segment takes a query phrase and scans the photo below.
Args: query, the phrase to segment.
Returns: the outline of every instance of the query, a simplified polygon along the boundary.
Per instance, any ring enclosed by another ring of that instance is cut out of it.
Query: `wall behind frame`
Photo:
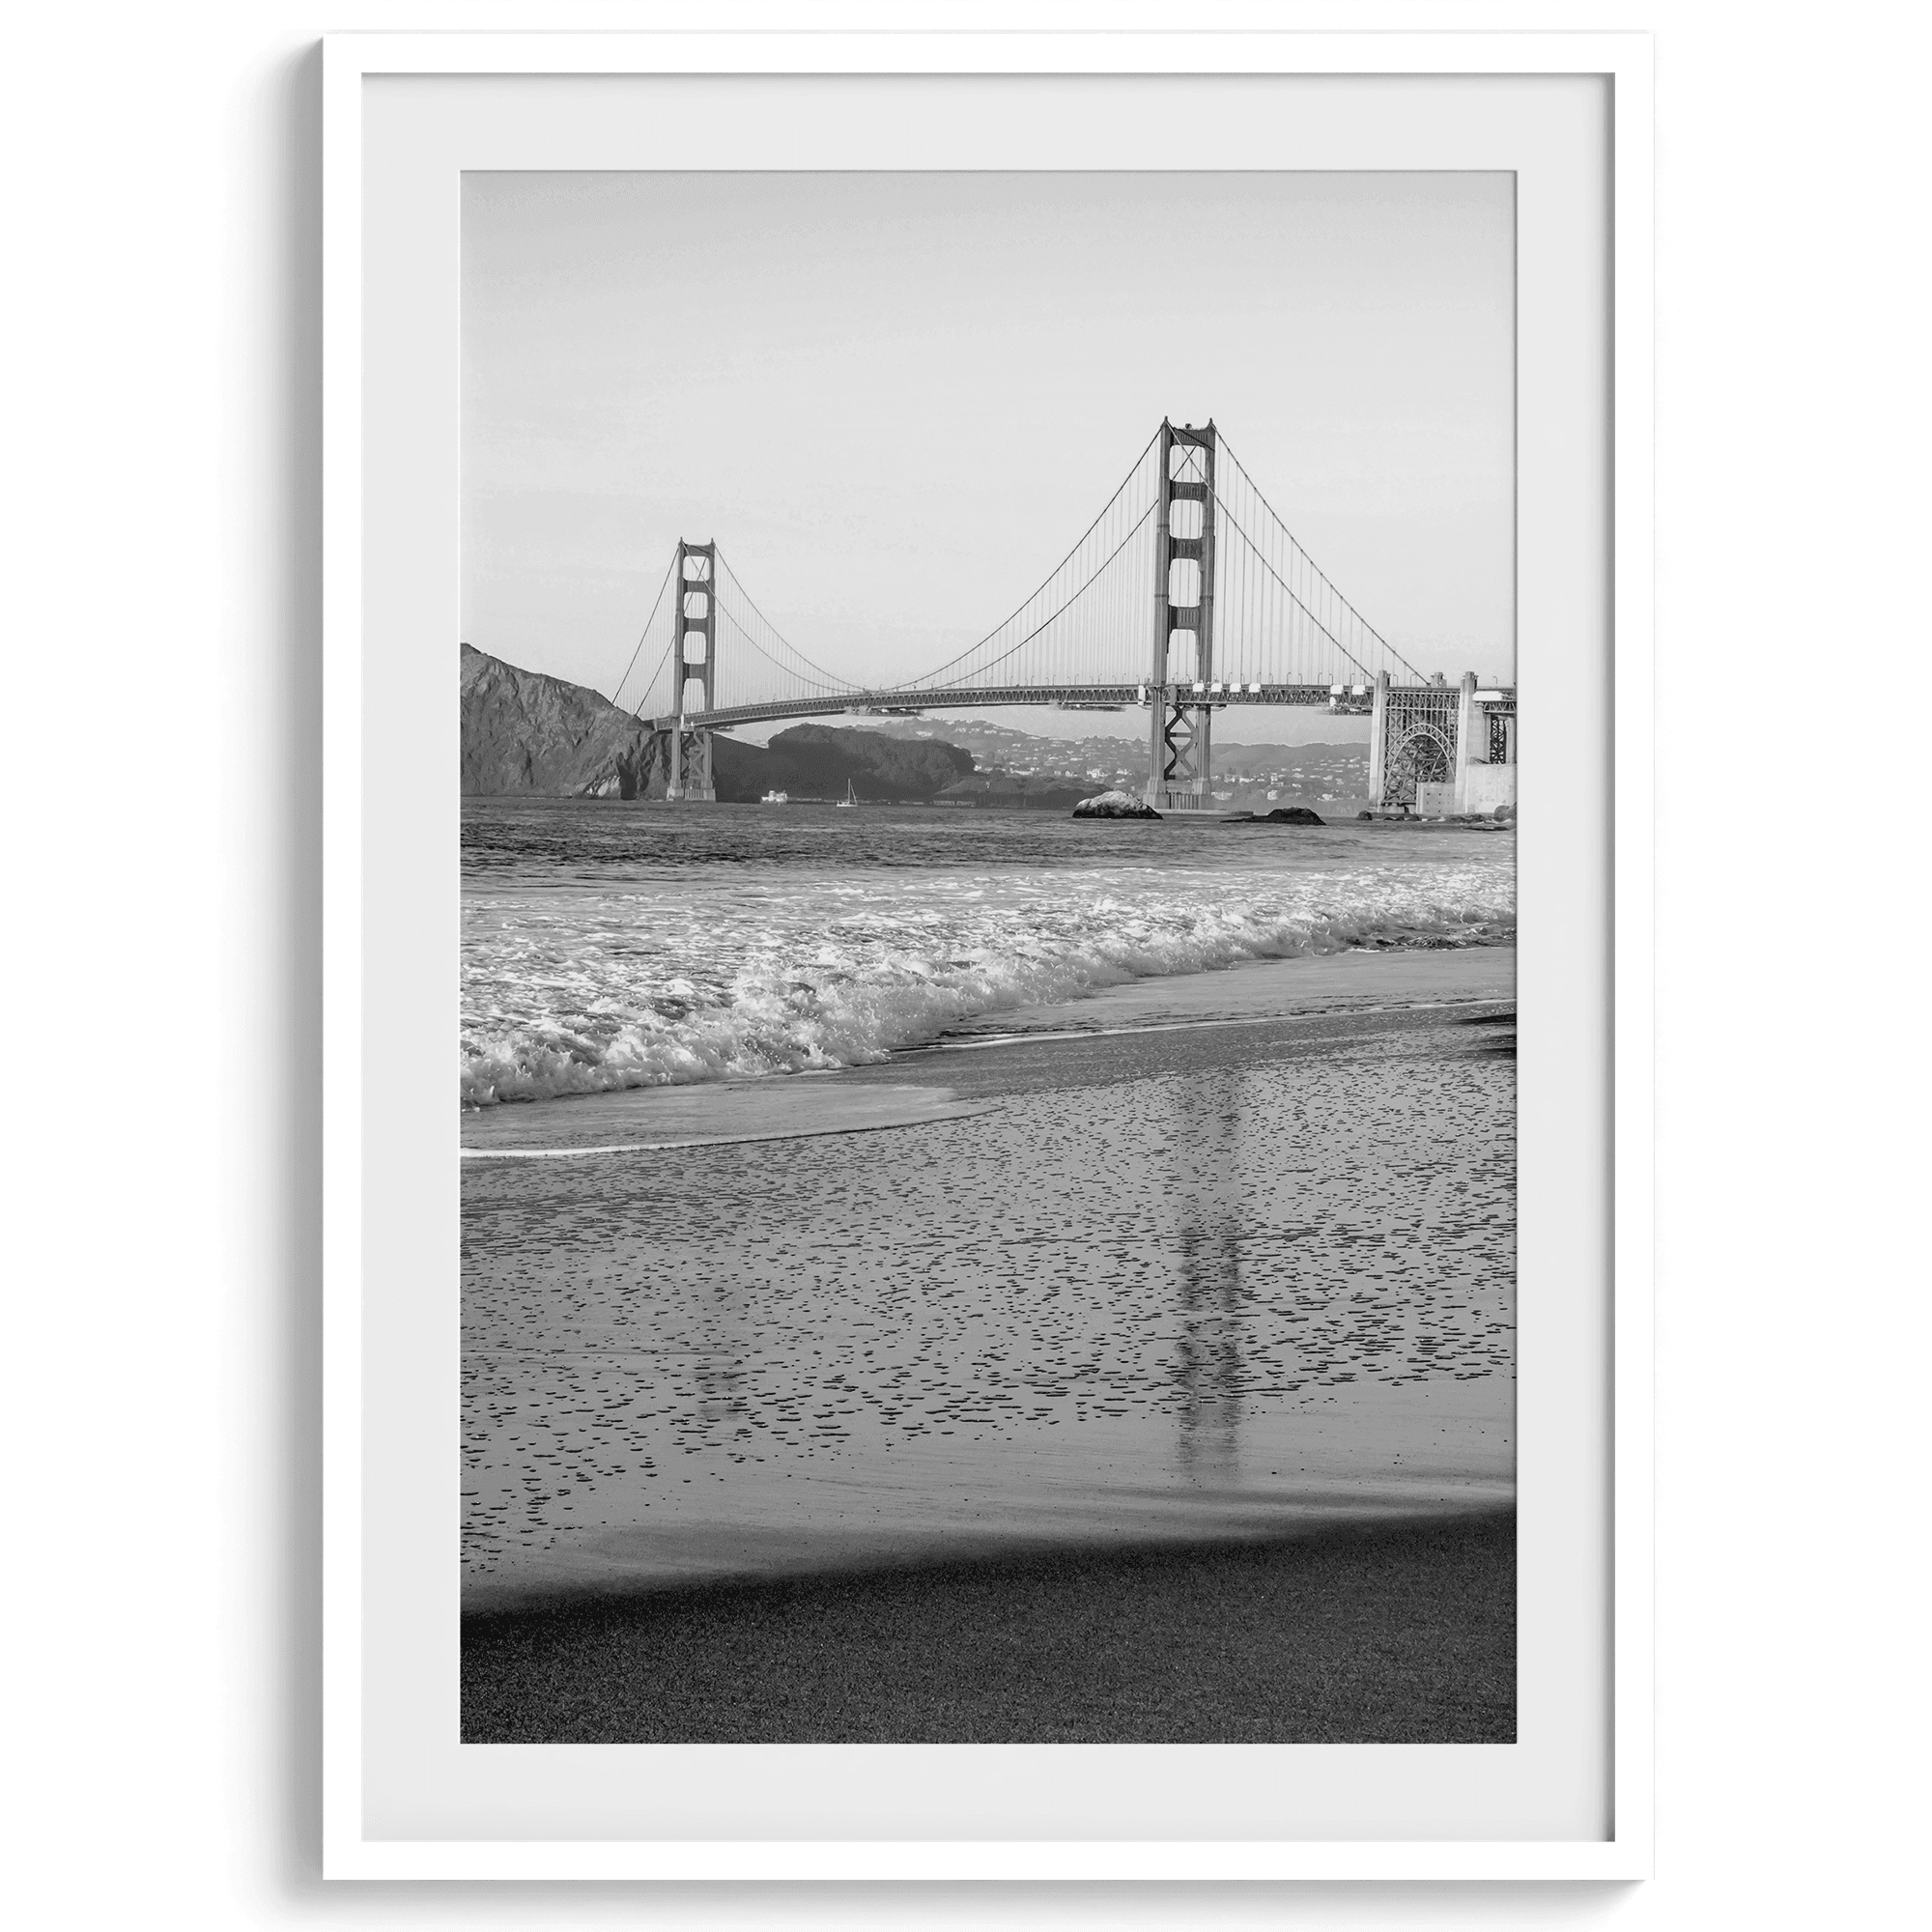
[[[39,1069],[16,1067],[9,1257],[16,1376],[7,1412],[17,1466],[53,1474],[16,1494],[14,1762],[21,1767],[10,1889],[38,1923],[290,1925],[314,1919],[316,887],[316,76],[311,21],[270,5],[193,0],[165,13],[111,1],[16,20],[7,146],[19,183],[6,341],[14,370],[11,677],[15,936],[4,964],[14,1013],[38,1015]],[[1663,17],[1660,44],[1660,599],[1666,699],[1662,717],[1661,1877],[1648,1887],[1404,1894],[1409,1920],[1770,1924],[1890,1919],[1905,1883],[1900,1667],[1916,1634],[1897,1532],[1922,1317],[1898,1299],[1917,1264],[1883,1204],[1909,1199],[1914,1044],[1891,1028],[1921,969],[1897,827],[1920,783],[1912,760],[1885,755],[1884,692],[1904,686],[1923,622],[1911,536],[1923,523],[1913,150],[1923,23],[1886,6],[1815,13],[1683,2]],[[611,1892],[374,1887],[326,1909],[388,1924],[631,1920],[639,1901]],[[1735,748],[1788,743],[1841,760],[1847,783],[1771,820],[1751,802]],[[1654,10],[1556,5],[1525,10],[1535,26],[1657,25]],[[515,8],[424,2],[412,24],[528,25]],[[1047,1898],[956,1901],[967,1922],[1066,1917]],[[1354,1923],[1376,1908],[1339,1887],[1296,1900],[1307,1923]],[[849,1890],[836,1902],[843,1922],[904,1923],[908,1900]],[[35,722],[127,707],[131,730],[66,731]],[[1841,1349],[1831,1313],[1866,1314],[1885,1347]],[[1172,1892],[1105,1904],[1110,1915],[1187,1915]],[[611,8],[547,9],[544,24],[609,24]],[[1856,689],[1816,675],[1830,649],[1857,662]],[[1260,1920],[1283,1904],[1246,1895],[1216,1909]],[[702,1909],[673,1895],[653,1905],[670,1922]],[[1722,716],[1679,696],[1722,691]]]

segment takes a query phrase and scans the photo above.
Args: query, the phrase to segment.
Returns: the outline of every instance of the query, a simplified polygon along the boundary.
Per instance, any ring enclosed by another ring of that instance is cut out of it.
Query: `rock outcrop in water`
[[[1161,819],[1162,813],[1132,794],[1119,790],[1110,790],[1081,801],[1073,808],[1072,816],[1079,818],[1137,819]]]
[[[1302,807],[1291,807],[1273,809],[1265,814],[1263,822],[1267,822],[1308,826],[1321,826],[1326,823],[1321,817],[1310,809]]]

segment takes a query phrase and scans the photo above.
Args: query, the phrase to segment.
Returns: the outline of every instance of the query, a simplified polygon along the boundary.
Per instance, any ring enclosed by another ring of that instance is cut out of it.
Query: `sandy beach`
[[[1231,1659],[1336,1595],[1321,1577],[1365,1576],[1419,1648],[1413,1676],[1440,1685],[1467,1640],[1505,1643],[1512,1601],[1497,1538],[1513,1503],[1513,956],[1497,948],[1279,961],[1118,987],[1077,1004],[1007,1011],[926,1049],[838,1073],[627,1093],[465,1117],[465,1609],[477,1646],[465,1698],[471,1736],[526,1735],[527,1710],[565,1706],[554,1687],[615,1642],[639,1671],[668,1643],[682,1681],[704,1682],[706,1644],[742,1662],[748,1687],[797,1653],[784,1629],[819,1617],[865,1647],[894,1629],[950,1645],[957,1577],[971,1573],[1002,1643],[1041,1615],[1058,1631],[1120,1589],[1144,1597],[1150,1644],[1174,1600],[1213,1606]],[[913,1699],[838,1711],[839,1673],[779,1703],[809,1735],[980,1735],[994,1719]],[[744,1702],[665,1707],[621,1706],[640,1735],[726,1735]],[[1120,1720],[1105,1694],[1083,1692],[1046,1724],[1056,1736]],[[1450,1605],[1431,1579],[1453,1548],[1486,1579]],[[1269,1735],[1329,1735],[1303,1703],[1270,1705]],[[1422,1707],[1375,1719],[1437,1736]]]

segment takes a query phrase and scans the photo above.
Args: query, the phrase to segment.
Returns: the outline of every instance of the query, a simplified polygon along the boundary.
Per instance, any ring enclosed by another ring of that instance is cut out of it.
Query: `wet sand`
[[[1303,1535],[1338,1522],[1492,1513],[1513,1496],[1513,1074],[1507,953],[1346,955],[1124,987],[1069,1009],[1009,1016],[1008,1035],[837,1074],[496,1110],[472,1126],[465,1176],[465,1607],[472,1612],[890,1563],[1009,1559],[1043,1550]]]
[[[791,1140],[828,1134],[858,1133],[961,1118],[971,1113],[943,1089],[903,1083],[828,1088],[821,1078],[797,1076],[781,1080],[742,1081],[582,1096],[538,1108],[511,1105],[467,1113],[462,1119],[463,1155],[466,1160],[557,1159]]]
[[[1503,949],[1302,959],[1121,987],[1076,1005],[1007,1012],[933,1048],[837,1073],[496,1110],[466,1120],[464,1176],[464,1737],[473,1741],[1507,1741],[1514,1733],[1514,958]]]
[[[1137,980],[1084,1000],[988,1012],[962,1026],[935,1050],[942,1055],[991,1039],[1180,1025],[1249,1023],[1304,1014],[1425,1008],[1447,1002],[1515,1002],[1516,948],[1484,947],[1460,950],[1356,952],[1282,960],[1251,960],[1222,971]]]

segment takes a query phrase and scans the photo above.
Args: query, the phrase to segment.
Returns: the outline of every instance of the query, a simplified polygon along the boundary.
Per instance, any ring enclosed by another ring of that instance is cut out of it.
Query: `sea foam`
[[[460,1094],[466,1107],[657,1085],[712,1081],[861,1065],[936,1039],[967,1018],[1006,1009],[1071,1000],[1138,978],[1205,972],[1245,961],[1355,950],[1502,944],[1515,936],[1513,867],[1435,863],[1241,875],[1154,869],[984,875],[918,871],[852,880],[769,869],[710,883],[690,874],[649,889],[479,894],[467,904]]]

